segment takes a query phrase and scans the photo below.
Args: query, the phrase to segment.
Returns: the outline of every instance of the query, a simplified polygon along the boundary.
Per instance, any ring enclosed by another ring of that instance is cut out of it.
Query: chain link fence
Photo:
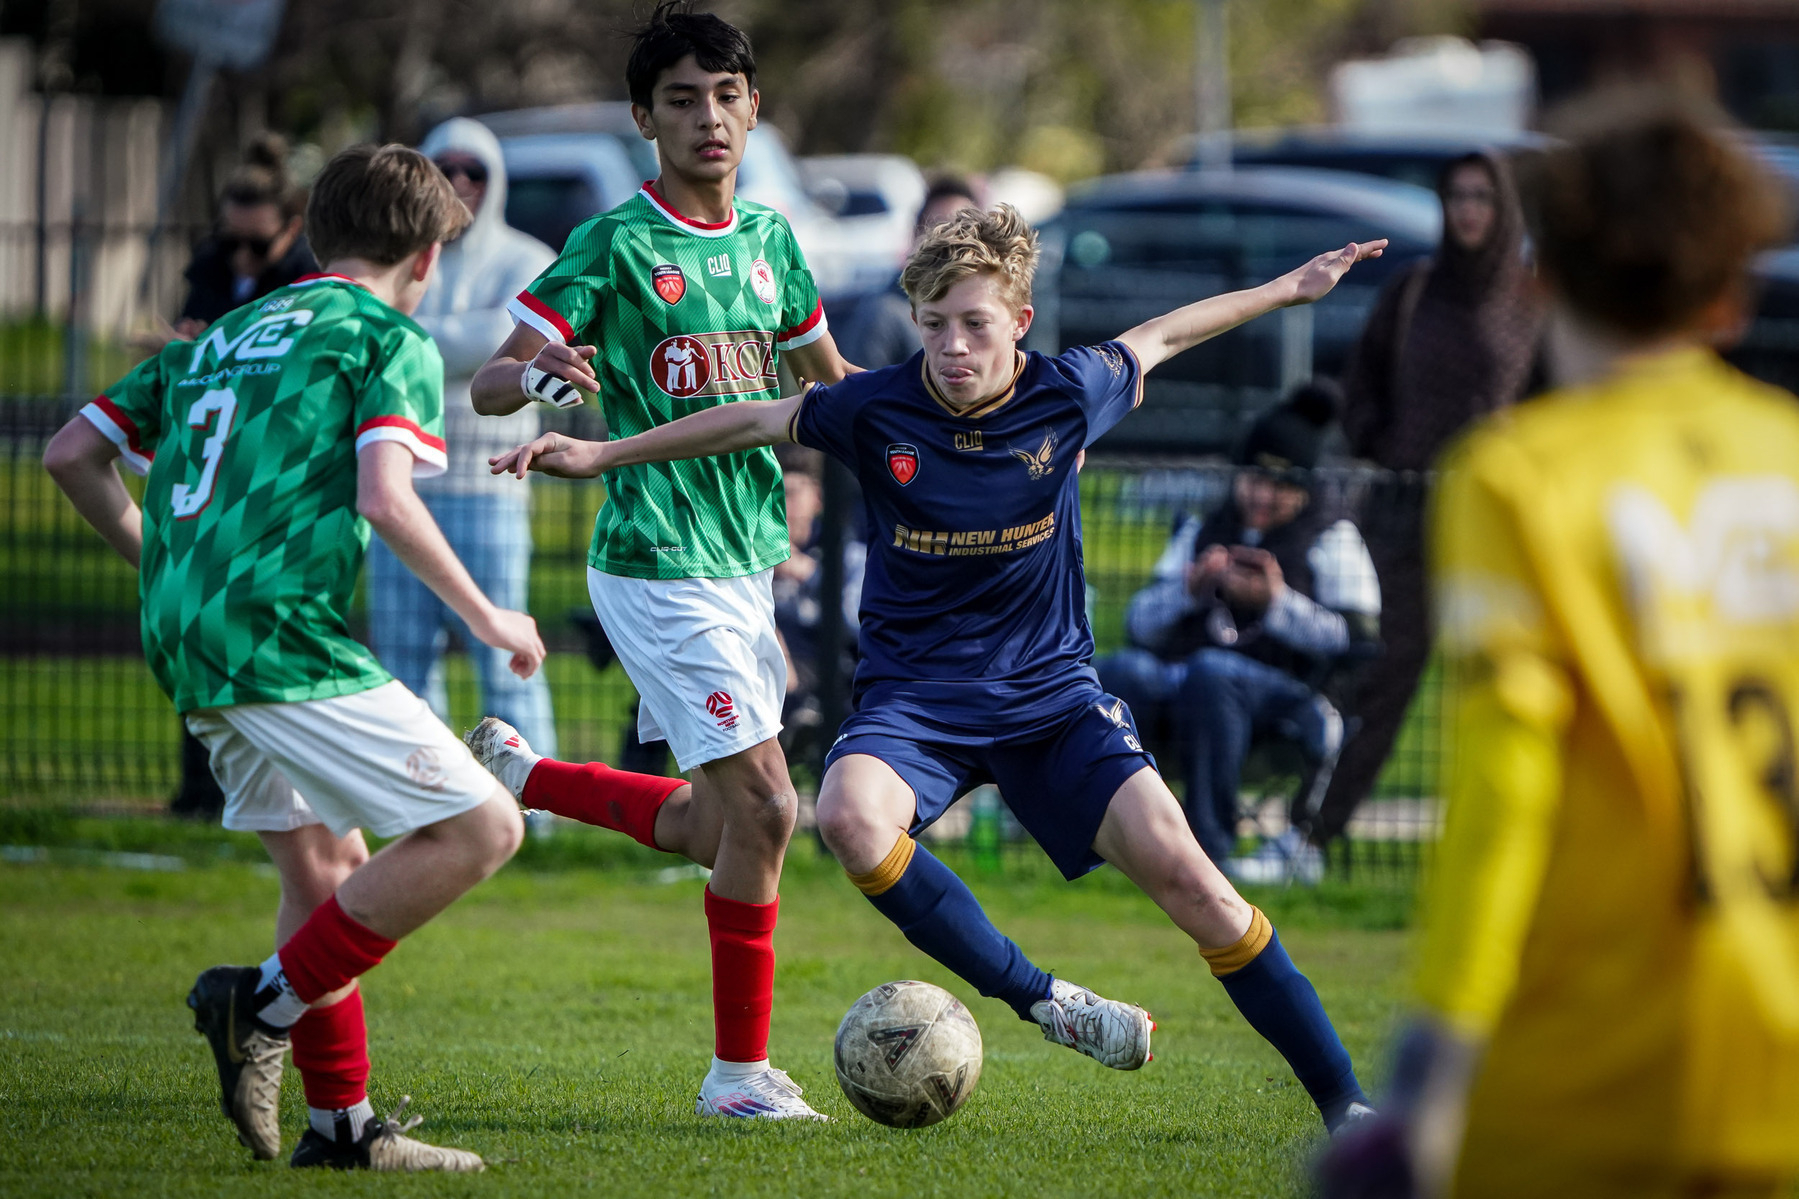
[[[17,807],[64,806],[122,812],[161,811],[182,785],[182,737],[178,719],[141,657],[134,574],[79,518],[42,469],[40,457],[49,438],[81,401],[40,395],[0,398],[0,480],[5,514],[0,539],[0,695],[4,695],[4,765],[0,765],[0,802]],[[635,691],[595,630],[585,584],[587,542],[604,491],[598,484],[539,479],[529,487],[529,604],[551,652],[544,673],[560,757],[668,770],[658,747],[635,744]],[[1231,492],[1232,470],[1207,460],[1093,458],[1081,478],[1090,614],[1101,658],[1127,645],[1125,612],[1134,593],[1148,582],[1178,520],[1211,511]],[[1332,869],[1408,879],[1437,822],[1437,687],[1428,675],[1385,769],[1332,852]],[[1292,754],[1277,730],[1258,735],[1243,775],[1240,826],[1244,851],[1285,831],[1316,765]],[[1370,506],[1420,505],[1424,486],[1363,471],[1325,471],[1313,479],[1314,503],[1366,522]],[[452,632],[430,631],[443,655],[430,681],[453,729],[469,728],[494,702],[484,703],[477,670]],[[936,836],[965,841],[979,854],[1001,855],[1022,834],[993,794],[980,791],[946,817]],[[1179,720],[1155,722],[1138,714],[1151,748],[1180,793],[1182,747],[1159,729],[1179,727]],[[352,629],[365,639],[385,603],[398,603],[363,574]],[[814,735],[790,747],[802,791],[816,784],[816,758],[829,738]],[[1359,719],[1352,676],[1325,686],[1353,741]],[[599,435],[599,422],[586,412],[550,418],[575,434]],[[812,719],[798,696],[796,728]],[[839,667],[815,662],[811,677]]]

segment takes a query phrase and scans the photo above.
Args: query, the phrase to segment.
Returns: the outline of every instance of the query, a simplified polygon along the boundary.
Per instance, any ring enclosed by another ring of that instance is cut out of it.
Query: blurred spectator
[[[1497,154],[1482,152],[1454,159],[1443,169],[1438,188],[1444,211],[1444,238],[1438,254],[1395,278],[1378,301],[1346,372],[1344,428],[1352,452],[1392,472],[1426,472],[1449,440],[1478,417],[1510,405],[1541,386],[1543,307],[1523,255],[1523,224],[1519,198],[1507,163]],[[1381,624],[1382,657],[1370,664],[1354,703],[1362,725],[1338,763],[1311,836],[1319,846],[1343,834],[1356,807],[1369,793],[1390,753],[1428,658],[1431,636],[1426,606],[1423,525],[1426,496],[1423,479],[1402,477],[1373,487],[1361,522],[1384,596]]]
[[[141,349],[154,352],[173,337],[192,340],[223,315],[319,269],[304,237],[303,224],[307,195],[286,173],[287,142],[271,132],[254,141],[221,193],[216,230],[198,245],[184,273],[190,289],[174,326],[138,342]],[[213,820],[223,811],[224,795],[210,770],[207,749],[182,724],[182,782],[170,805],[174,815]]]
[[[900,287],[897,276],[884,287],[854,298],[844,319],[836,326],[838,343],[846,360],[870,370],[902,362],[920,350],[920,340],[912,316],[910,301]],[[960,176],[943,176],[930,184],[915,223],[915,241],[924,231],[965,209],[981,207],[972,184]]]
[[[418,481],[417,489],[478,586],[500,607],[526,609],[531,546],[528,490],[516,480],[490,474],[487,458],[538,436],[538,410],[534,404],[503,418],[476,415],[468,397],[471,377],[513,330],[504,306],[555,259],[549,247],[505,224],[507,178],[498,140],[482,123],[458,117],[435,128],[420,147],[444,172],[475,218],[460,238],[444,247],[436,275],[414,317],[434,338],[445,364],[444,398],[448,469],[442,476]],[[512,723],[538,752],[554,756],[557,739],[545,671],[522,681],[507,668],[507,653],[484,646],[377,538],[367,557],[371,645],[385,667],[447,720],[449,716],[441,656],[452,632],[473,659],[481,690],[481,711]]]
[[[232,174],[221,195],[216,231],[198,246],[185,272],[190,289],[174,327],[176,336],[192,339],[219,317],[319,269],[303,234],[306,191],[293,181],[286,170],[287,142],[272,132],[257,139],[246,152],[244,163]]]
[[[1156,566],[1153,581],[1133,597],[1126,616],[1132,646],[1096,663],[1102,686],[1130,705],[1141,729],[1170,728],[1185,779],[1187,816],[1208,856],[1245,881],[1318,881],[1323,857],[1299,831],[1344,742],[1344,721],[1320,689],[1338,661],[1372,640],[1381,610],[1380,587],[1357,527],[1315,503],[1307,481],[1333,423],[1340,392],[1321,379],[1302,388],[1254,423],[1236,459],[1240,467],[1230,498],[1204,521],[1183,517]],[[1242,766],[1253,741],[1272,736],[1297,746],[1309,769],[1309,784],[1295,800],[1295,827],[1248,859],[1234,858]]]

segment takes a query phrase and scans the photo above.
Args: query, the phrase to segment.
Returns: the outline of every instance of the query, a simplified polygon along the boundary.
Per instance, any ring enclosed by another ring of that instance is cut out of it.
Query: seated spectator
[[[1327,780],[1344,738],[1343,718],[1319,688],[1335,664],[1374,638],[1380,611],[1379,585],[1357,526],[1314,503],[1307,481],[1337,412],[1338,390],[1323,380],[1307,385],[1254,423],[1238,455],[1231,497],[1205,520],[1183,517],[1156,566],[1153,581],[1133,597],[1126,616],[1132,646],[1096,663],[1103,687],[1129,704],[1141,728],[1170,727],[1185,780],[1187,817],[1207,854],[1243,881],[1318,880],[1323,858],[1295,826],[1251,858],[1234,857],[1241,771],[1253,740],[1273,736],[1297,746],[1312,771],[1312,783],[1296,807],[1302,817]]]

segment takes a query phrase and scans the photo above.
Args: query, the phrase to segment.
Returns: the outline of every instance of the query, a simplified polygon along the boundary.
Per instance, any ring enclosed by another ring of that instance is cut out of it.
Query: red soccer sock
[[[351,1108],[366,1098],[366,1086],[370,1071],[361,988],[355,988],[344,1000],[325,1008],[311,1008],[291,1030],[293,1063],[300,1071],[307,1103],[310,1108],[330,1110]]]
[[[754,904],[718,897],[707,887],[704,900],[712,947],[715,1024],[715,1055],[728,1063],[766,1061],[775,960],[772,938],[778,915],[779,900],[766,904]]]
[[[524,807],[541,809],[580,822],[625,833],[647,847],[659,849],[654,838],[655,819],[665,800],[687,782],[679,777],[652,776],[616,770],[602,763],[573,764],[544,758],[535,765],[529,775],[521,799]]]
[[[398,944],[348,917],[334,895],[315,909],[299,930],[280,948],[278,957],[288,982],[299,999],[309,1004],[349,983],[379,963]]]

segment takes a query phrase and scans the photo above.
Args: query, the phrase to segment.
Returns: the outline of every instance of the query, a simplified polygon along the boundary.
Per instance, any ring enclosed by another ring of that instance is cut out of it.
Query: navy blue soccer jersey
[[[899,704],[937,722],[972,720],[1004,737],[1031,736],[1101,693],[1091,662],[1093,643],[1086,612],[1076,457],[1141,402],[1142,374],[1135,356],[1123,343],[1109,342],[1060,354],[1020,353],[1012,384],[996,397],[960,413],[936,391],[921,352],[898,366],[852,375],[836,385],[811,388],[792,419],[791,439],[830,454],[854,470],[863,489],[870,543],[860,611],[861,662],[856,673],[856,705]]]

